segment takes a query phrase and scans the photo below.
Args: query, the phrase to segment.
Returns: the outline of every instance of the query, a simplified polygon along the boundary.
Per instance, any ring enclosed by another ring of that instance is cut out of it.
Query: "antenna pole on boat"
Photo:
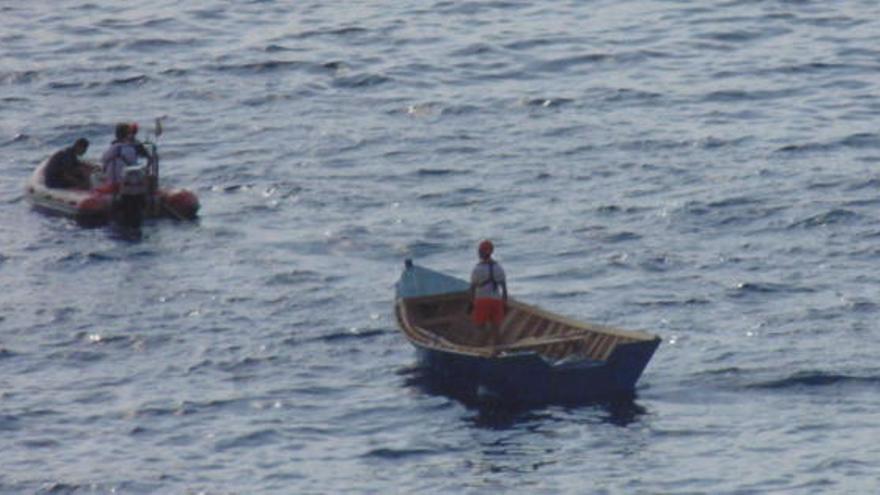
[[[150,178],[149,202],[154,214],[159,214],[160,202],[156,196],[158,190],[159,178],[159,158],[157,145],[158,139],[163,134],[162,120],[164,116],[155,118],[154,125],[154,142],[151,151],[151,155],[148,170],[148,174]]]

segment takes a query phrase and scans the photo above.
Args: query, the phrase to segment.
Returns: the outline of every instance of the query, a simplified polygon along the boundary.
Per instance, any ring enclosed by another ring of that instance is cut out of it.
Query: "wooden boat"
[[[633,394],[636,383],[660,343],[660,337],[648,333],[630,331],[576,321],[512,299],[495,349],[485,346],[486,335],[473,325],[467,312],[469,284],[465,281],[416,265],[409,260],[396,286],[395,312],[401,330],[416,349],[423,368],[432,376],[453,387],[465,396],[487,395],[501,400],[522,403],[569,403]]]

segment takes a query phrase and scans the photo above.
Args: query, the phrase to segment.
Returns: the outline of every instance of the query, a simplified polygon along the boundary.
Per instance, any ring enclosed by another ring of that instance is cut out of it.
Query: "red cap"
[[[138,131],[139,127],[137,123],[138,122],[133,122],[129,124],[129,128],[131,135],[136,135]]]
[[[489,240],[484,240],[479,244],[478,251],[481,256],[486,257],[490,256],[494,252],[494,247],[493,243]]]

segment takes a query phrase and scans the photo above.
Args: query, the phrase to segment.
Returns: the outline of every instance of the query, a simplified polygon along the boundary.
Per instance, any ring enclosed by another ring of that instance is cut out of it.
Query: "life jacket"
[[[496,263],[492,260],[490,258],[487,262],[489,266],[489,278],[483,281],[480,285],[482,287],[490,283],[492,284],[492,289],[493,293],[497,292],[498,288],[498,283],[494,276],[494,272],[493,268]]]
[[[137,152],[134,144],[125,142],[114,141],[110,148],[102,156],[102,163],[105,174],[110,184],[118,187],[118,191],[122,194],[130,195],[143,194],[146,190],[146,180],[144,172],[141,168],[136,166],[137,158]],[[131,149],[130,157],[126,157],[125,148]]]

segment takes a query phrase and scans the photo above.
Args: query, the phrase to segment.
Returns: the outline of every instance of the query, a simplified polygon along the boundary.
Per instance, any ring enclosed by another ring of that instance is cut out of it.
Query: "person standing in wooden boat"
[[[488,335],[488,345],[493,348],[497,345],[500,335],[500,329],[506,313],[508,296],[505,271],[499,263],[493,259],[494,245],[490,240],[483,240],[478,247],[479,261],[473,269],[471,275],[469,312],[471,312],[473,323],[478,327],[487,331]]]

